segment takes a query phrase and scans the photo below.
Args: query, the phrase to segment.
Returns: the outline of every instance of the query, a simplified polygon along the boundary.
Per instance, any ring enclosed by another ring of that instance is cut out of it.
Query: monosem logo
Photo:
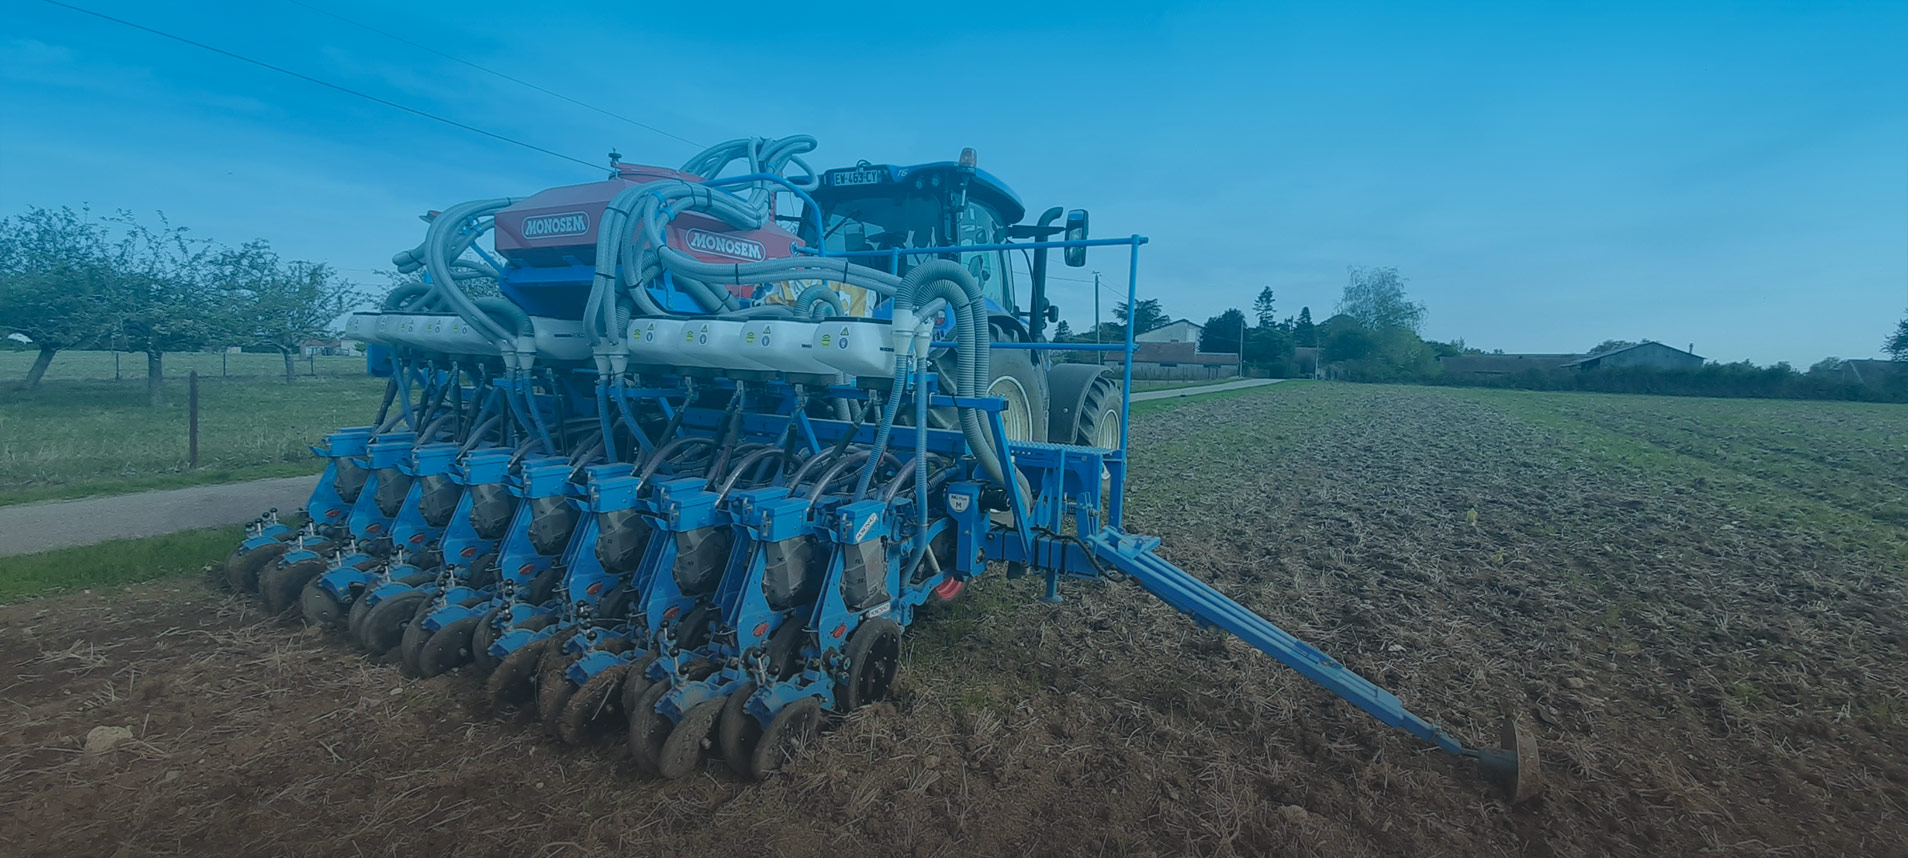
[[[762,261],[765,257],[764,245],[756,241],[708,232],[700,229],[688,230],[689,248],[696,251],[750,261]]]
[[[523,220],[521,230],[522,237],[526,239],[549,238],[582,235],[589,231],[589,218],[586,212],[569,212],[563,213],[528,217]]]

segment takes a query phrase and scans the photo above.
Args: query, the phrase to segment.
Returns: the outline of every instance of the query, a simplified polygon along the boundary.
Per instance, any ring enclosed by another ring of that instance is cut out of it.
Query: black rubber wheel
[[[1098,379],[1089,387],[1082,407],[1076,432],[1075,444],[1106,449],[1119,450],[1121,434],[1120,416],[1122,383],[1114,379],[1103,377]]]
[[[413,590],[393,595],[380,601],[368,611],[360,628],[360,643],[373,654],[383,654],[398,646],[406,629],[410,624],[421,602],[429,602],[429,596],[424,592]]]
[[[836,697],[844,712],[885,698],[891,690],[900,660],[901,627],[885,616],[863,622],[852,634],[845,653],[849,662],[849,674],[846,681],[837,684]]]
[[[657,658],[657,654],[652,651],[636,660],[624,677],[620,692],[622,712],[626,715],[636,710],[637,702],[652,682],[646,671]]]
[[[1049,400],[1046,374],[1034,364],[1032,352],[1024,349],[995,349],[990,356],[989,363],[993,377],[983,395],[999,396],[1005,400],[1008,408],[1000,414],[1010,440],[1047,441],[1049,419]]]
[[[352,600],[347,614],[346,629],[347,639],[360,646],[364,645],[361,637],[364,618],[373,606],[367,597],[372,588],[367,586],[358,593]]]
[[[558,723],[558,735],[567,743],[581,745],[593,741],[615,724],[615,719],[622,711],[619,691],[631,665],[627,663],[618,663],[598,673],[571,695],[560,716]]]
[[[713,699],[704,701],[691,708],[675,726],[663,743],[659,760],[659,773],[666,779],[678,779],[691,773],[701,762],[710,746],[712,729],[724,706],[724,699]]]
[[[346,618],[348,608],[328,591],[320,586],[318,579],[313,579],[304,587],[300,597],[301,612],[306,622],[320,628],[331,629],[342,625]]]
[[[552,644],[553,639],[546,638],[534,641],[506,656],[490,674],[485,687],[485,695],[492,705],[499,708],[514,705],[530,698],[535,689],[533,682],[538,664],[544,651]]]
[[[326,571],[327,565],[325,560],[318,558],[309,558],[290,564],[279,564],[262,572],[259,578],[260,592],[268,612],[274,615],[287,613],[299,604],[302,590],[309,581]]]
[[[655,682],[648,685],[626,712],[628,731],[629,747],[639,769],[646,774],[657,776],[661,774],[661,756],[664,744],[675,726],[667,717],[656,711],[656,705],[672,686],[670,682]]]
[[[751,765],[755,750],[764,731],[762,725],[746,711],[746,703],[756,690],[756,682],[750,681],[743,684],[726,698],[716,728],[718,748],[729,768],[742,777],[754,777]]]
[[[471,664],[480,674],[486,676],[497,668],[499,660],[488,652],[501,632],[495,624],[506,609],[500,606],[492,609],[480,617],[471,635]]]
[[[416,677],[420,676],[419,660],[421,651],[432,635],[423,625],[422,621],[435,606],[435,599],[425,599],[415,606],[411,619],[406,623],[397,648],[401,670],[408,676]]]
[[[536,698],[537,716],[552,736],[560,735],[560,719],[565,707],[578,688],[567,676],[568,670],[581,656],[565,652],[553,647],[540,662],[536,680],[537,691]]]
[[[782,768],[800,749],[821,723],[821,701],[814,697],[806,697],[789,705],[779,712],[764,731],[750,760],[749,775],[759,780]]]
[[[417,667],[419,676],[423,678],[435,677],[470,662],[472,658],[473,634],[479,623],[480,617],[465,617],[444,626],[432,634],[419,653]]]
[[[260,546],[242,554],[235,552],[228,560],[225,568],[227,587],[236,592],[256,592],[258,588],[258,577],[260,572],[272,565],[292,547],[288,544],[278,543],[272,545]]]
[[[1119,436],[1118,418],[1121,400],[1122,381],[1101,367],[1083,364],[1056,364],[1048,372],[1050,403],[1048,440],[1057,443],[1118,449]]]

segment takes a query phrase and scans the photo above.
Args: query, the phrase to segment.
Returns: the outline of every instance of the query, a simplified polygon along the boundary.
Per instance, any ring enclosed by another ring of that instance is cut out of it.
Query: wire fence
[[[162,372],[165,379],[184,378],[196,370],[202,378],[284,378],[285,360],[278,353],[167,352],[163,360]],[[44,381],[106,381],[143,382],[147,375],[146,355],[142,352],[123,352],[73,350],[57,352],[46,372]],[[293,358],[294,375],[301,377],[332,377],[362,375],[366,372],[366,359],[361,355],[300,355]],[[23,380],[38,355],[37,351],[27,350],[0,350],[0,383]]]

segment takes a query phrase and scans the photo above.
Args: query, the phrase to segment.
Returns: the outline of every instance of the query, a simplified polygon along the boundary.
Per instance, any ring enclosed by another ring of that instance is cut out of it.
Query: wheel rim
[[[1002,399],[1007,404],[1001,415],[1008,439],[1017,441],[1040,440],[1032,438],[1033,422],[1030,397],[1019,381],[1011,376],[1001,376],[995,380],[988,390],[988,394]]]
[[[897,671],[899,659],[899,640],[890,635],[882,634],[870,647],[866,658],[854,667],[854,676],[857,705],[864,705],[884,699],[890,690]]]
[[[1108,449],[1118,449],[1120,444],[1120,417],[1117,409],[1109,407],[1101,415],[1095,426],[1092,441],[1093,446]]]

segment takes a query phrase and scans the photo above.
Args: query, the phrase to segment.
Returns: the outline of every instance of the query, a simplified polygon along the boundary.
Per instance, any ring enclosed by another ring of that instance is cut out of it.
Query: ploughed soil
[[[617,743],[565,747],[521,714],[488,710],[467,674],[414,682],[329,635],[260,614],[256,603],[187,578],[0,607],[0,855],[828,855],[1908,855],[1908,610],[1904,607],[1901,528],[1627,435],[1560,418],[1508,395],[1344,385],[1283,385],[1268,392],[1182,406],[1136,420],[1132,529],[1166,536],[1165,555],[1366,675],[1467,742],[1493,740],[1501,711],[1520,716],[1538,735],[1548,785],[1540,799],[1514,807],[1468,766],[1372,719],[1236,640],[1197,628],[1129,582],[1068,584],[1065,605],[1038,604],[1034,582],[988,578],[910,635],[897,697],[832,725],[786,773],[759,784],[735,780],[718,762],[677,783],[643,780]],[[96,727],[124,727],[131,737],[89,753],[86,738]],[[1858,468],[1861,459],[1828,456],[1812,468]]]

